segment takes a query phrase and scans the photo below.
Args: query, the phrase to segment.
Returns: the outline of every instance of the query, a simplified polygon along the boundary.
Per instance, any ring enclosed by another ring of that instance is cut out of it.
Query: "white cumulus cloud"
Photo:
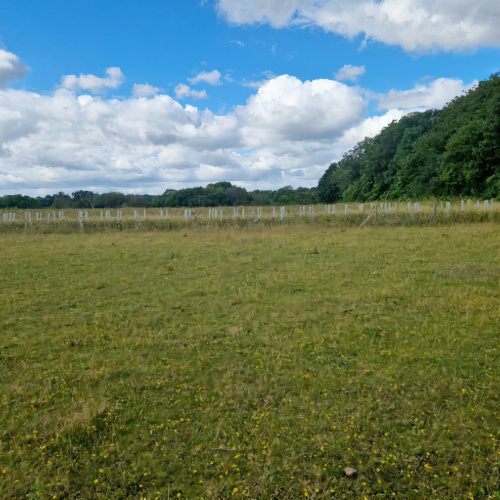
[[[101,78],[94,75],[85,75],[81,74],[78,78],[76,75],[68,75],[63,77],[61,81],[61,87],[74,91],[89,91],[92,93],[102,93],[107,88],[117,88],[124,82],[124,76],[119,67],[111,67],[106,70],[107,77]]]
[[[218,70],[214,70],[210,72],[201,71],[196,77],[192,78],[188,78],[188,81],[193,85],[203,82],[215,86],[223,84],[220,80],[221,78],[221,74]]]
[[[45,193],[85,188],[97,191],[112,190],[162,192],[167,186],[177,188],[225,179],[250,188],[271,188],[286,185],[314,186],[330,161],[340,159],[345,152],[366,136],[373,136],[392,121],[415,109],[437,106],[467,88],[461,81],[437,80],[422,87],[375,96],[381,109],[391,108],[381,117],[366,117],[369,92],[332,80],[302,81],[290,75],[271,76],[244,104],[231,111],[218,114],[189,105],[184,106],[168,95],[151,93],[148,99],[107,99],[62,88],[48,95],[13,89],[0,90],[0,188],[5,192]],[[177,99],[188,97],[206,98],[206,91],[195,92],[183,83],[176,88]]]
[[[241,119],[250,144],[254,146],[265,144],[270,146],[279,143],[279,147],[283,147],[283,141],[331,140],[342,134],[344,130],[358,121],[364,116],[367,103],[358,90],[332,80],[319,80],[303,82],[293,76],[283,75],[263,83],[256,95],[250,97],[246,105],[237,107],[235,112]]]
[[[190,97],[197,99],[207,99],[208,96],[205,90],[199,91],[193,90],[187,85],[181,83],[175,88],[175,92],[177,99],[184,99]]]
[[[364,75],[366,71],[364,66],[358,66],[346,65],[334,74],[335,79],[339,81],[349,80],[350,81],[357,81],[358,77]]]
[[[88,104],[89,104],[94,101],[94,98],[92,96],[88,95],[80,95],[77,99],[79,103],[83,106],[85,106]]]
[[[134,97],[150,97],[155,95],[159,93],[160,89],[151,85],[147,84],[134,84],[133,86],[132,93]]]
[[[30,70],[17,55],[0,48],[0,88],[5,88],[10,81],[24,79]]]
[[[378,98],[378,109],[386,110],[397,108],[403,109],[420,108],[441,108],[454,98],[460,95],[465,91],[469,90],[478,84],[477,79],[467,86],[463,81],[459,79],[440,78],[431,82],[427,85],[421,84],[417,84],[412,90],[392,90]]]
[[[444,50],[448,51],[483,46],[500,46],[500,2],[496,0],[477,0],[472,3],[468,0],[289,0],[218,0],[217,7],[219,13],[227,18],[229,22],[236,24],[268,23],[277,28],[295,25],[315,24],[327,31],[351,38],[363,33],[368,38],[391,45],[398,45],[409,51]]]
[[[2,146],[0,162],[0,185],[2,189],[28,192],[38,189],[52,191],[86,187],[98,190],[113,189],[128,190],[140,188],[153,192],[161,192],[167,185],[178,187],[227,179],[248,186],[269,187],[288,184],[314,185],[336,152],[335,143],[343,140],[344,132],[363,121],[367,103],[359,90],[331,80],[301,81],[285,74],[268,81],[246,103],[221,116],[188,105],[184,107],[169,96],[160,94],[148,99],[106,99],[78,94],[62,88],[51,95],[8,89],[0,92],[0,142]],[[181,96],[193,91],[180,87]],[[15,182],[9,176],[16,172]]]

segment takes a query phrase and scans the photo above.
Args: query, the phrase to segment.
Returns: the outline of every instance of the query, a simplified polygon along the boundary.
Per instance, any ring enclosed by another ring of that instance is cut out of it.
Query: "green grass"
[[[306,226],[300,227],[196,230],[133,234],[3,235],[0,242],[0,499],[273,499],[358,499],[369,498],[428,499],[500,498],[500,354],[499,327],[500,233],[494,224],[348,229]],[[345,467],[356,468],[356,477],[345,478]]]

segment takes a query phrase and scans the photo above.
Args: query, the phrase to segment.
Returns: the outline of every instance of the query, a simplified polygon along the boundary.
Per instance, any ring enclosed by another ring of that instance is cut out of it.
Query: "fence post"
[[[436,224],[437,222],[437,200],[438,199],[434,198],[433,211],[433,223]]]

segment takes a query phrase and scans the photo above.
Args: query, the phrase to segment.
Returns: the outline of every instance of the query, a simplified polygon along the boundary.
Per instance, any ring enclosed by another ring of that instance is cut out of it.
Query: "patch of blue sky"
[[[233,153],[240,156],[247,156],[252,154],[256,151],[254,150],[249,149],[247,150],[234,150]]]
[[[177,2],[124,0],[65,2],[61,0],[34,1],[2,0],[0,7],[0,37],[8,50],[18,55],[33,70],[24,82],[14,82],[12,86],[42,92],[55,90],[63,75],[84,73],[103,76],[107,67],[119,66],[127,79],[120,88],[108,90],[106,96],[129,97],[134,83],[148,83],[173,96],[175,87],[201,71],[219,70],[224,78],[224,86],[214,87],[198,84],[194,88],[207,90],[208,100],[188,98],[181,102],[217,111],[223,107],[227,110],[246,101],[258,89],[250,84],[266,79],[266,75],[293,75],[301,80],[332,79],[335,72],[345,65],[365,66],[367,73],[359,78],[357,84],[376,93],[383,93],[393,89],[409,89],[423,79],[458,78],[469,84],[474,78],[486,78],[500,67],[500,49],[484,48],[466,52],[444,52],[422,55],[408,54],[401,48],[370,41],[363,47],[364,34],[348,39],[312,26],[275,29],[269,26],[232,26],[219,16],[211,3],[203,5],[197,0]]]

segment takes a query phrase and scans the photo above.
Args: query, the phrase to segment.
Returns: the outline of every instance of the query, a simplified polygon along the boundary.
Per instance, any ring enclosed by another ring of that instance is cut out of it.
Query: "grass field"
[[[0,498],[5,499],[317,499],[443,499],[500,498],[500,284],[500,233],[496,224],[480,224],[415,227],[366,227],[361,230],[314,226],[158,232],[52,235],[3,235],[0,241]],[[358,470],[355,476],[345,477],[346,466]]]

